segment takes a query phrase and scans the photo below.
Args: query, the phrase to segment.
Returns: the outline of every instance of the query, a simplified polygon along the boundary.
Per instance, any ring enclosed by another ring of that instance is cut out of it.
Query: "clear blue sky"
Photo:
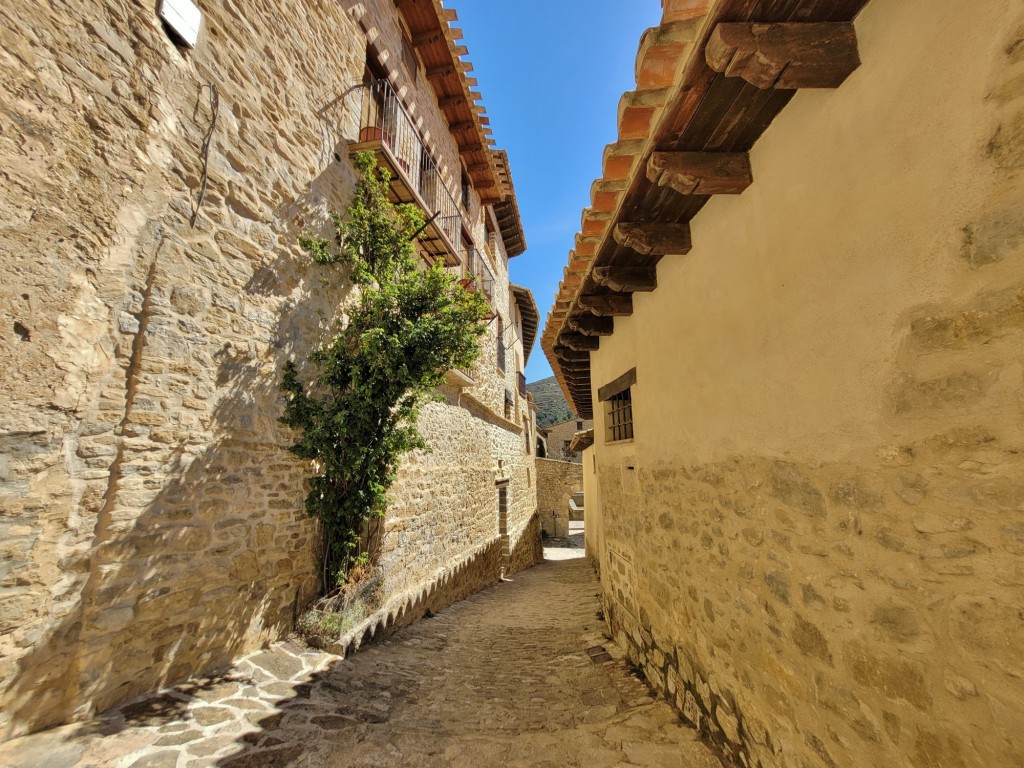
[[[532,289],[544,323],[580,224],[581,210],[588,205],[591,182],[600,176],[603,147],[617,139],[616,116],[620,95],[634,87],[634,64],[641,33],[661,20],[660,0],[530,0],[447,0],[446,5],[456,10],[474,71],[498,147],[508,151],[528,247],[524,254],[511,260],[512,281]],[[527,364],[527,380],[531,382],[552,375],[538,341]]]

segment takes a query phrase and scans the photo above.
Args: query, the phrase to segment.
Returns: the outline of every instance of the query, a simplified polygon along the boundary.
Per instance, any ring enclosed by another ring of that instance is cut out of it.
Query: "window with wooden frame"
[[[504,324],[500,314],[497,318],[496,332],[497,330],[497,367],[503,374],[505,371],[505,354],[506,352],[504,340]]]
[[[634,368],[597,390],[599,401],[604,403],[605,430],[605,442],[614,442],[633,439],[634,435],[631,388],[636,382],[636,369]]]
[[[418,57],[414,47],[411,42],[407,37],[403,36],[402,43],[402,62],[408,72],[413,84],[416,83],[419,69],[418,62]]]

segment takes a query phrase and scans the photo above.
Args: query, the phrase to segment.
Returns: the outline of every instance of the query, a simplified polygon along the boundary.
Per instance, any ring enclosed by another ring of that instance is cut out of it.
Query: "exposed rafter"
[[[788,23],[721,23],[714,29],[706,48],[706,59],[710,68],[729,77],[739,77],[759,88],[797,89],[802,88],[838,88],[860,64],[856,34],[852,22]]]
[[[697,194],[706,195],[742,193],[753,181],[748,153],[690,152],[655,152],[650,157],[647,169],[648,180],[661,186],[667,186],[680,194]]]
[[[622,222],[614,226],[613,235],[616,242],[641,254],[660,256],[671,254],[688,254],[692,248],[690,228],[688,224],[677,224]]]
[[[599,347],[599,340],[597,337],[587,336],[577,333],[567,333],[563,332],[560,337],[562,344],[576,351],[596,351]]]
[[[567,327],[579,333],[589,336],[607,336],[612,334],[614,329],[614,320],[610,317],[605,317],[588,314],[571,316],[567,319]]]
[[[597,284],[621,292],[650,292],[657,288],[656,268],[640,267],[598,267],[593,270],[592,277]]]
[[[614,294],[600,295],[580,294],[578,301],[579,306],[595,315],[612,317],[617,316],[627,316],[633,314],[633,303],[631,294]]]

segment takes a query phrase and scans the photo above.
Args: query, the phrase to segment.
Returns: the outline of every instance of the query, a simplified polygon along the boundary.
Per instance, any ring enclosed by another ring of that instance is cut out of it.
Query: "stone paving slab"
[[[322,768],[453,766],[563,767],[674,766],[681,768],[720,768],[720,763],[663,701],[653,699],[645,685],[630,674],[619,649],[606,639],[596,615],[598,583],[579,549],[550,549],[546,561],[346,659],[285,642],[246,657],[221,677],[198,679],[112,711],[94,721],[36,734],[0,745],[0,766],[7,768]]]

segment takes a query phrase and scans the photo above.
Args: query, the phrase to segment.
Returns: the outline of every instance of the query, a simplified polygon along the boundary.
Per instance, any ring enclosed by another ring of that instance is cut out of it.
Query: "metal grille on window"
[[[633,428],[631,394],[631,390],[627,388],[622,392],[612,396],[607,401],[607,417],[606,421],[608,440],[613,441],[633,439]]]

